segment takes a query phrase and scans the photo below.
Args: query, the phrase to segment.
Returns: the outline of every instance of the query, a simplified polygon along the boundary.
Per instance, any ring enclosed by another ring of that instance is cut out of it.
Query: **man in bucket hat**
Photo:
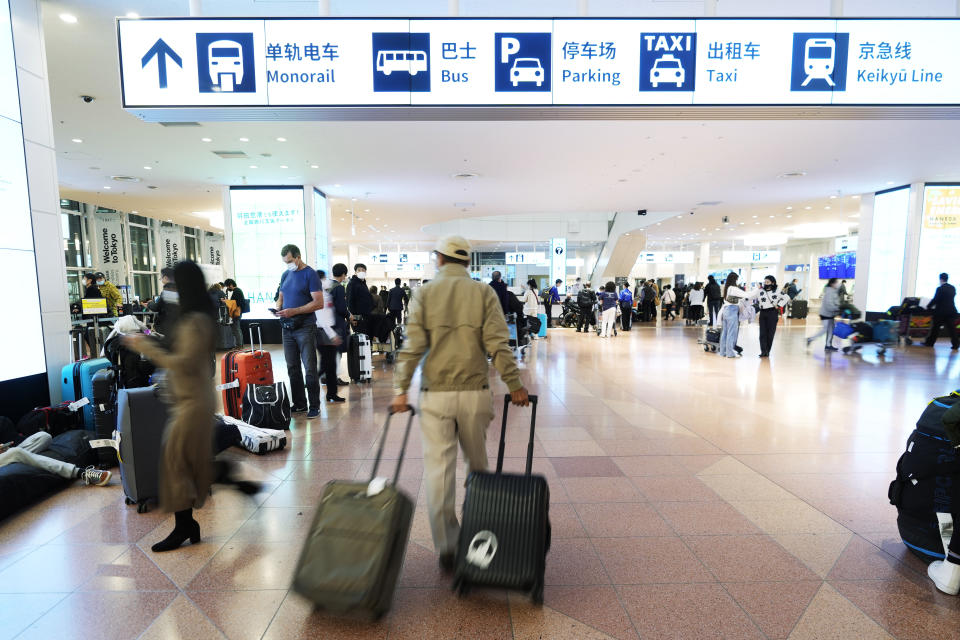
[[[395,394],[392,411],[409,410],[408,389],[415,371],[423,358],[420,395],[420,419],[423,436],[424,472],[428,511],[434,544],[444,571],[453,569],[459,529],[455,503],[457,442],[463,450],[468,473],[487,469],[486,431],[493,416],[492,394],[489,386],[487,353],[511,393],[513,404],[520,406],[528,405],[528,394],[521,381],[518,366],[508,343],[509,335],[503,312],[495,291],[485,284],[472,280],[467,269],[470,263],[470,244],[461,236],[449,236],[440,240],[435,249],[438,270],[436,278],[419,288],[410,301],[407,326],[407,340],[398,356],[394,381]]]

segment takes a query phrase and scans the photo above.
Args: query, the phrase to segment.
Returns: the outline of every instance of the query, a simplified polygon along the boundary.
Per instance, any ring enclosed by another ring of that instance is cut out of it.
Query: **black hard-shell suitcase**
[[[128,505],[136,503],[140,513],[148,511],[148,502],[158,499],[159,483],[159,469],[163,432],[167,422],[167,406],[161,399],[158,387],[145,387],[130,389],[120,389],[118,393],[117,424],[118,454],[120,465],[121,481]]]
[[[795,299],[790,304],[790,319],[805,319],[808,314],[808,301]]]
[[[411,408],[392,483],[374,488],[374,482],[388,432],[391,415],[387,416],[369,481],[332,481],[325,486],[316,515],[298,561],[293,580],[293,589],[319,607],[332,613],[379,618],[389,610],[402,565],[411,526],[414,507],[412,500],[396,487],[414,415]]]
[[[116,428],[117,414],[115,373],[113,369],[102,369],[95,373],[92,380],[93,390],[93,406],[95,431],[97,439],[113,439],[113,433]],[[105,469],[115,467],[118,462],[116,449],[111,447],[96,447],[100,467]]]
[[[532,408],[526,470],[523,475],[502,472],[508,407],[511,399],[508,394],[504,401],[503,416],[496,473],[474,472],[468,476],[463,511],[463,519],[457,551],[454,587],[462,597],[472,586],[512,589],[529,592],[534,603],[542,605],[546,555],[550,545],[551,531],[548,514],[549,506],[549,487],[544,476],[531,475],[537,401],[537,396],[530,396]]]

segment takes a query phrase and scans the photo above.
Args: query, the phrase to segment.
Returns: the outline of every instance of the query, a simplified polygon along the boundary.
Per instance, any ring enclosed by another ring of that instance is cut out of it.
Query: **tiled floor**
[[[203,543],[156,555],[148,548],[172,528],[172,518],[160,513],[139,514],[124,504],[116,477],[108,488],[73,487],[0,525],[0,639],[353,638],[619,638],[898,638],[923,640],[960,637],[960,599],[938,593],[898,539],[893,508],[886,502],[886,488],[908,433],[929,397],[957,387],[960,357],[947,348],[896,350],[880,361],[872,353],[851,357],[804,349],[801,325],[781,327],[771,360],[758,360],[756,327],[746,329],[744,358],[733,361],[706,354],[695,344],[697,329],[640,327],[609,341],[560,329],[536,344],[523,373],[540,398],[534,470],[549,479],[554,542],[548,558],[544,607],[533,607],[522,594],[483,590],[459,601],[437,568],[425,512],[419,432],[412,435],[400,485],[419,501],[393,611],[378,624],[338,619],[316,612],[287,587],[320,490],[330,479],[363,477],[370,472],[375,442],[391,393],[390,369],[378,359],[374,385],[344,389],[348,404],[327,407],[318,421],[295,420],[288,449],[259,458],[236,449],[228,453],[265,490],[253,500],[219,489],[199,513]],[[517,409],[509,420],[506,469],[522,469],[527,414]],[[386,455],[395,459],[401,442],[399,429],[388,437]],[[495,456],[498,420],[493,422],[488,449]],[[283,378],[282,352],[274,351],[275,372]]]

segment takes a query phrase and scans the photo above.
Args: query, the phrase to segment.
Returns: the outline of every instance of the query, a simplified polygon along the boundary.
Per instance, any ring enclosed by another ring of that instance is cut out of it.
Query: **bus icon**
[[[804,57],[803,64],[806,77],[800,87],[805,87],[813,80],[818,79],[826,81],[831,88],[835,86],[832,76],[835,67],[836,45],[834,39],[812,38],[806,41],[804,48]]]
[[[242,46],[237,42],[230,40],[218,40],[208,45],[208,69],[211,85],[218,87],[220,92],[233,92],[236,86],[243,83],[244,72],[242,54]]]
[[[395,71],[406,72],[413,76],[422,71],[427,72],[427,55],[425,51],[396,50],[392,51],[381,50],[378,55],[376,70],[388,76]]]

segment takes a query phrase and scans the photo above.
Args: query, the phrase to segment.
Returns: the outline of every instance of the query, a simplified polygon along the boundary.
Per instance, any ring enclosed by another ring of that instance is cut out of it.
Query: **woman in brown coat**
[[[162,509],[175,514],[176,524],[172,534],[151,548],[156,552],[177,549],[188,537],[193,544],[200,541],[199,524],[192,518],[192,509],[202,507],[214,478],[212,451],[212,434],[215,405],[211,366],[215,344],[214,308],[205,286],[203,273],[194,262],[184,261],[176,265],[174,275],[179,297],[180,316],[172,332],[171,350],[167,350],[157,342],[145,336],[128,336],[125,341],[126,346],[143,354],[166,372],[170,398],[170,418],[164,432],[159,475],[159,504]]]

